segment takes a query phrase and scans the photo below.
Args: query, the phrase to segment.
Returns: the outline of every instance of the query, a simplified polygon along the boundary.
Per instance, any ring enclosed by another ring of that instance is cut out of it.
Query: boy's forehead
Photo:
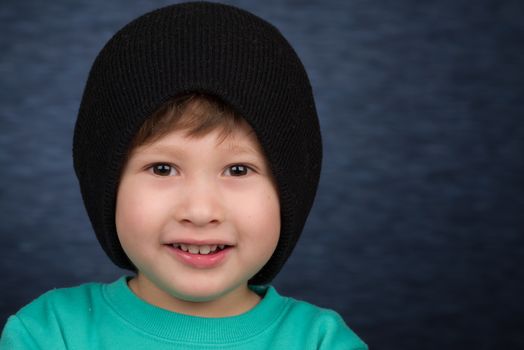
[[[148,144],[137,147],[134,151],[137,153],[147,152],[148,153],[166,153],[171,151],[175,148],[183,148],[187,146],[191,146],[192,142],[208,138],[208,142],[214,144],[215,148],[222,150],[222,151],[234,154],[259,154],[263,155],[263,151],[254,131],[244,120],[242,123],[238,123],[232,130],[228,131],[224,134],[220,134],[224,131],[218,128],[202,135],[193,135],[187,130],[176,129],[169,132],[162,137]]]

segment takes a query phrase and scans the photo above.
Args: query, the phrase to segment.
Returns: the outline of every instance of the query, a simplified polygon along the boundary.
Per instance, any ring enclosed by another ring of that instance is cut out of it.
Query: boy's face
[[[262,268],[272,255],[277,245],[280,229],[280,211],[277,191],[265,158],[255,137],[248,124],[244,122],[222,141],[218,129],[200,137],[188,137],[185,130],[172,131],[154,142],[137,148],[133,151],[123,171],[117,197],[116,223],[119,239],[124,250],[139,271],[133,289],[143,299],[164,308],[173,309],[176,302],[216,302],[221,300],[239,304],[248,294],[247,281]]]

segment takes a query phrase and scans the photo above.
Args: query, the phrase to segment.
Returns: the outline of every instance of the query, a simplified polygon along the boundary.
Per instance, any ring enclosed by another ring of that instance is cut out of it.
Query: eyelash
[[[148,170],[154,174],[155,175],[163,177],[169,176],[173,176],[171,174],[171,170],[172,170],[176,171],[176,167],[173,166],[167,163],[156,163],[148,167]],[[158,167],[167,168],[169,169],[169,174],[165,175],[156,174],[155,169],[158,169]]]
[[[177,171],[176,167],[170,164],[166,163],[156,163],[148,167],[148,170],[154,174],[154,175],[162,177],[173,176],[175,175],[171,175],[172,170],[173,171],[177,172]],[[242,168],[244,169],[243,174],[239,175],[230,175],[228,176],[239,177],[245,176],[254,171],[253,168],[247,165],[240,163],[236,164],[234,164],[227,167],[226,168],[224,172],[229,172],[235,168]],[[169,174],[160,175],[155,172],[155,169],[158,169],[158,167],[163,167],[161,168],[165,170],[167,167],[169,170]]]
[[[232,165],[231,165],[226,168],[226,172],[232,172],[230,171],[234,168],[244,168],[244,174],[240,175],[232,175],[232,174],[229,176],[234,176],[238,177],[241,176],[245,176],[250,173],[253,169],[246,165],[242,164],[234,164]]]

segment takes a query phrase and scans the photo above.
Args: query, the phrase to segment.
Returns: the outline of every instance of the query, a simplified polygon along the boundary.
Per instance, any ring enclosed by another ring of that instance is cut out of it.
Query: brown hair
[[[234,127],[243,121],[242,117],[224,102],[214,96],[196,93],[192,93],[175,97],[169,100],[159,107],[143,124],[133,139],[129,151],[130,152],[137,147],[154,142],[168,133],[176,129],[181,130],[187,130],[187,136],[202,136],[216,129],[220,129],[220,140],[224,140],[232,131]]]

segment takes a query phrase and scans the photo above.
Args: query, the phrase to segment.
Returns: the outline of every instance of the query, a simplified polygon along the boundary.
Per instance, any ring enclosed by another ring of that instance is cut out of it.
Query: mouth
[[[228,249],[232,247],[232,245],[222,244],[205,244],[201,245],[193,244],[178,243],[169,244],[172,248],[188,253],[198,255],[210,255],[217,254],[222,251]]]
[[[218,267],[226,261],[235,245],[223,244],[224,242],[215,242],[198,242],[172,243],[164,244],[178,261],[189,267],[199,269],[210,269]],[[203,243],[209,243],[207,244],[201,244]]]

